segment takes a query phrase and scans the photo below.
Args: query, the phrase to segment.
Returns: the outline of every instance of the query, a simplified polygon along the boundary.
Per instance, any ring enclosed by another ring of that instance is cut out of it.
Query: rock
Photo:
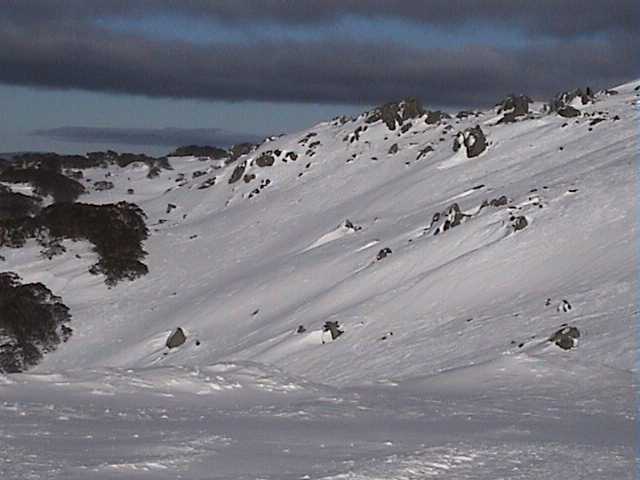
[[[518,216],[513,220],[512,225],[514,232],[521,230],[522,230],[528,226],[528,222],[525,216]]]
[[[306,332],[306,328],[302,325],[299,325],[296,331],[297,334],[301,334]]]
[[[557,114],[561,116],[561,117],[568,118],[577,117],[581,115],[581,112],[577,109],[571,106],[566,106],[557,110]]]
[[[461,111],[456,114],[456,118],[459,119],[464,119],[473,116],[477,116],[477,114],[475,112],[471,111]]]
[[[176,348],[182,345],[186,342],[186,336],[182,328],[178,326],[167,339],[166,346],[170,349]]]
[[[586,89],[574,89],[576,90],[561,93],[551,100],[548,107],[551,112],[556,112],[563,117],[572,116],[577,116],[574,111],[577,110],[573,105],[585,105],[595,102],[595,97],[590,87],[586,87]],[[561,111],[566,113],[562,115]]]
[[[427,114],[425,121],[426,124],[431,125],[436,124],[441,121],[445,119],[450,119],[451,117],[447,113],[440,111],[428,111]]]
[[[503,113],[503,117],[496,123],[508,123],[515,122],[518,117],[527,115],[529,111],[529,104],[533,102],[528,96],[522,95],[517,96],[512,94],[496,105],[498,114]]]
[[[224,162],[231,163],[235,161],[242,156],[247,154],[251,152],[256,145],[249,143],[242,143],[233,146],[230,150],[230,154],[229,158]]]
[[[205,189],[215,185],[217,176],[216,178],[215,176],[208,179],[198,186],[198,189]]]
[[[561,304],[559,305],[558,306],[556,310],[559,312],[569,312],[572,308],[571,304],[567,301],[568,300],[563,299]]]
[[[429,153],[434,151],[433,147],[429,145],[427,145],[427,146],[420,150],[420,151],[416,159],[417,160],[421,159],[424,156]]]
[[[577,327],[573,326],[564,326],[549,337],[548,341],[555,344],[564,350],[569,350],[576,347],[578,343],[578,339],[581,337],[580,332]]]
[[[392,253],[392,251],[389,247],[385,247],[379,251],[376,257],[376,260],[379,261],[385,258]]]
[[[246,165],[245,161],[235,167],[228,181],[229,185],[235,183],[241,179],[245,171]]]
[[[494,199],[493,199],[489,201],[489,205],[493,206],[494,207],[499,207],[507,205],[508,201],[508,198],[504,195],[503,195],[498,198]]]
[[[388,103],[378,107],[365,119],[366,124],[374,123],[380,120],[384,122],[389,130],[395,130],[397,126],[402,126],[404,122],[410,119],[419,117],[424,114],[424,110],[419,100],[415,98],[408,98],[398,103]]]
[[[275,157],[270,153],[272,152],[265,152],[258,157],[255,162],[257,166],[262,167],[268,167],[272,166],[275,162]]]
[[[344,223],[343,226],[348,229],[354,231],[354,232],[359,231],[363,228],[362,227],[358,225],[354,225],[348,218]]]
[[[529,105],[533,101],[528,96],[524,95],[517,95],[512,94],[509,95],[499,103],[496,105],[498,108],[497,113],[513,112],[515,116],[519,116],[526,115],[529,111]]]
[[[252,173],[250,174],[245,174],[243,178],[243,180],[245,183],[249,183],[256,178],[256,175]]]
[[[458,133],[454,139],[453,150],[456,153],[463,145],[466,150],[466,154],[468,158],[473,158],[479,155],[486,150],[487,146],[486,138],[482,130],[478,124],[476,127],[470,128]]]
[[[298,157],[297,153],[290,151],[285,155],[285,159],[291,160],[292,161],[296,161]]]
[[[337,339],[340,335],[344,333],[341,329],[340,330],[339,324],[337,321],[326,321],[323,327],[323,332],[330,332],[332,340],[333,340]]]
[[[393,155],[391,154],[395,154],[398,152],[399,148],[397,143],[395,143],[389,148],[388,153],[388,154]]]

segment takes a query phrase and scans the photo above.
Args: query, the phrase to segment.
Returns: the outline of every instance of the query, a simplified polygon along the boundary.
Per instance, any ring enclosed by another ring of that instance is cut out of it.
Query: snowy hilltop
[[[353,118],[340,117],[302,131],[228,148],[186,145],[161,158],[107,151],[78,156],[26,153],[0,162],[0,445],[6,453],[0,464],[0,478],[377,479],[441,479],[635,478],[636,264],[636,168],[640,80],[608,90],[577,89],[540,103],[524,95],[509,95],[488,111],[434,112],[413,98],[386,104]]]

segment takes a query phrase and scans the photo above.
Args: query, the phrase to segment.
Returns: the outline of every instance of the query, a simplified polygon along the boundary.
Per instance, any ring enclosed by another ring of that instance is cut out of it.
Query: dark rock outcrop
[[[564,350],[569,350],[576,347],[578,343],[578,339],[580,338],[580,332],[577,327],[573,326],[564,326],[549,337],[548,341],[555,344]]]
[[[525,216],[517,216],[512,222],[512,227],[514,232],[525,229],[528,225],[528,222]]]
[[[487,140],[482,130],[478,124],[477,126],[465,130],[457,134],[454,140],[453,151],[457,152],[460,148],[464,146],[468,158],[472,158],[476,157],[486,150],[487,146]]]
[[[548,110],[554,112],[563,117],[575,117],[580,115],[580,111],[570,104],[585,105],[595,102],[595,96],[591,88],[587,87],[584,89],[576,89],[572,91],[563,92],[555,96],[548,104]]]
[[[96,181],[93,186],[95,191],[101,191],[110,190],[114,188],[114,186],[113,182],[109,181]]]
[[[392,250],[388,247],[384,247],[386,248],[381,249],[376,256],[376,260],[379,261],[383,259],[392,254]]]
[[[416,159],[417,160],[418,160],[425,156],[429,153],[434,151],[433,147],[429,145],[427,145],[427,146],[420,150],[420,151]]]
[[[557,112],[558,115],[565,118],[570,118],[577,117],[581,115],[581,112],[577,109],[571,106],[565,106],[558,109]]]
[[[497,123],[508,123],[515,122],[517,118],[528,114],[529,110],[529,104],[533,102],[528,96],[522,95],[517,96],[512,93],[499,103],[496,105],[498,114],[503,114],[502,118]]]
[[[215,185],[217,177],[214,176],[206,180],[201,184],[197,187],[200,190],[209,188]]]
[[[340,327],[338,321],[326,321],[323,327],[323,332],[330,332],[332,340],[333,340],[337,339],[340,335],[344,333],[344,331],[340,329]]]
[[[235,183],[240,180],[243,176],[245,172],[246,167],[246,163],[244,162],[235,167],[228,181],[229,185]]]
[[[436,124],[443,120],[452,118],[447,113],[440,111],[428,111],[427,114],[425,121],[426,124],[431,125]]]
[[[425,112],[419,100],[415,98],[408,98],[398,103],[388,103],[378,107],[372,111],[364,121],[369,124],[381,121],[391,130],[395,130],[397,126],[402,126],[405,121],[422,116]]]
[[[166,347],[170,349],[176,348],[184,344],[187,338],[182,328],[178,326],[169,336],[166,341]]]
[[[275,158],[271,151],[265,152],[260,155],[255,161],[255,162],[257,166],[262,168],[265,167],[269,167],[275,164]]]
[[[235,161],[241,157],[241,156],[249,154],[255,147],[255,145],[248,143],[242,143],[233,146],[230,150],[230,155],[226,162],[227,163],[231,163]]]

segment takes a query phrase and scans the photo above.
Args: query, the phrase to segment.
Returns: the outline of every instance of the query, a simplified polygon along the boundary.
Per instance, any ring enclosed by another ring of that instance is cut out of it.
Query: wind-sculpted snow
[[[560,97],[564,108],[575,108],[579,115],[568,118],[524,96],[509,97],[492,109],[450,115],[396,102],[385,108],[392,130],[379,112],[325,122],[302,131],[232,148],[226,158],[213,158],[215,151],[188,147],[150,178],[151,165],[141,162],[84,168],[76,180],[84,186],[83,203],[109,206],[125,198],[144,211],[149,237],[144,241],[146,276],[108,288],[88,270],[101,259],[88,241],[61,240],[64,254],[42,257],[42,247],[28,237],[21,248],[1,248],[2,268],[19,273],[25,282],[41,282],[62,298],[73,316],[74,335],[27,374],[0,377],[0,445],[7,454],[0,466],[1,478],[106,478],[425,479],[634,479],[634,450],[637,293],[636,242],[636,172],[639,81],[602,92]],[[469,157],[472,130],[485,137],[484,151]],[[32,195],[29,185],[4,184],[14,194]],[[179,327],[185,336],[168,347],[166,342]],[[97,182],[111,182],[112,189],[96,189]]]

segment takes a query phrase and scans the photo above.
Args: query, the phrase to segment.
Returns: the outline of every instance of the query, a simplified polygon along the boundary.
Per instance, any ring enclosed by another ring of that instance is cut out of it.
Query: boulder
[[[470,128],[458,133],[454,139],[453,150],[456,153],[460,148],[464,146],[466,150],[466,154],[468,158],[473,158],[479,155],[487,149],[487,140],[482,130],[478,124],[476,127]]]
[[[557,114],[562,117],[567,118],[577,117],[581,115],[581,112],[577,109],[571,106],[565,106],[563,107],[562,107],[557,110]]]
[[[177,327],[166,340],[166,344],[167,348],[171,349],[176,348],[184,344],[187,338],[182,328],[181,327]]]
[[[379,261],[385,258],[392,253],[392,251],[389,247],[385,247],[379,251],[376,257],[376,260]]]
[[[497,123],[508,123],[516,121],[517,117],[526,115],[529,111],[529,104],[533,102],[528,96],[522,95],[518,96],[511,94],[496,105],[498,114],[502,113],[503,117]]]
[[[548,107],[551,112],[555,112],[563,116],[577,116],[574,111],[576,107],[585,105],[595,102],[595,95],[589,86],[584,89],[576,89],[572,91],[563,92],[555,96],[549,103]],[[570,114],[568,115],[562,115],[561,111]]]
[[[374,109],[365,120],[366,124],[374,123],[381,120],[391,130],[395,130],[397,126],[402,126],[405,121],[422,116],[425,112],[419,100],[415,98],[408,98],[398,103],[388,103]]]
[[[512,227],[514,231],[515,232],[521,230],[522,230],[528,226],[528,222],[525,216],[517,216],[512,222]]]
[[[326,321],[323,327],[323,332],[330,332],[332,340],[333,340],[337,339],[340,335],[344,333],[344,331],[340,329],[339,323],[336,321]]]
[[[270,153],[272,152],[266,152],[264,153],[263,153],[257,158],[255,162],[258,167],[268,167],[272,166],[275,162],[275,157]]]
[[[230,150],[230,154],[229,158],[224,162],[231,163],[235,161],[242,156],[249,153],[254,149],[254,145],[250,143],[243,143],[232,146]]]
[[[569,350],[576,347],[578,343],[578,339],[580,338],[580,332],[577,327],[573,326],[565,326],[558,330],[552,335],[549,337],[548,341],[555,344],[564,350]]]
[[[433,147],[429,145],[427,145],[427,146],[420,150],[420,151],[416,159],[417,160],[421,159],[421,158],[429,153],[434,151]]]
[[[428,111],[427,114],[425,121],[426,124],[431,125],[436,124],[442,120],[452,118],[447,113],[440,111]]]
[[[228,181],[229,185],[235,183],[240,180],[243,176],[245,171],[246,165],[244,162],[239,165],[236,166],[231,175]]]

